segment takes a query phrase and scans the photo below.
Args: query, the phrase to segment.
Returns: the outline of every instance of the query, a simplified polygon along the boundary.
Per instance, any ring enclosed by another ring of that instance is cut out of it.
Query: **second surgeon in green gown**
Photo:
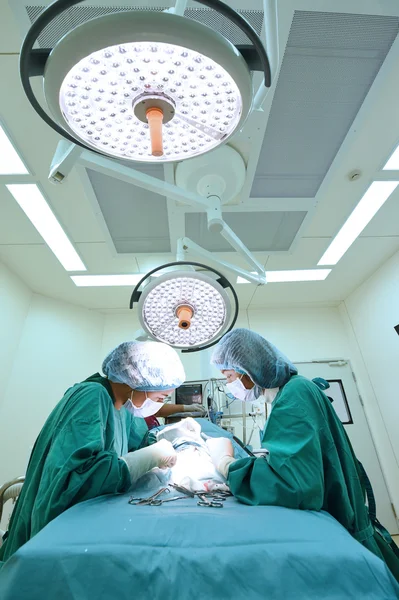
[[[164,400],[174,389],[182,384],[185,378],[184,370],[178,354],[167,345],[155,342],[126,342],[119,346],[107,356],[102,365],[102,369],[106,377],[96,374],[70,388],[51,413],[38,437],[32,452],[21,494],[12,515],[8,532],[4,535],[4,543],[0,549],[0,561],[5,561],[49,522],[74,504],[106,494],[124,493],[143,474],[153,468],[172,466],[176,460],[176,454],[171,444],[165,440],[141,449],[147,430],[144,418],[134,418],[135,408]]]
[[[216,466],[227,479],[231,490],[238,500],[249,505],[273,505],[296,509],[327,511],[337,520],[360,542],[379,557],[384,559],[399,582],[399,561],[397,550],[388,533],[376,520],[372,522],[366,505],[359,464],[356,458],[346,433],[330,401],[316,384],[297,374],[297,369],[279,350],[258,334],[245,329],[236,329],[225,336],[218,345],[211,360],[227,378],[227,385],[235,396],[245,401],[249,401],[263,394],[268,402],[272,402],[272,410],[263,433],[262,446],[268,450],[267,458],[247,458],[239,460],[234,459],[231,443],[227,438],[211,439],[206,442]]]

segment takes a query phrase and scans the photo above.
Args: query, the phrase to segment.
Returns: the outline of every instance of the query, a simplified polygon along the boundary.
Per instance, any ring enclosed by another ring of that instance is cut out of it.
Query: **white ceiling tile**
[[[0,56],[0,80],[7,83],[6,93],[0,94],[0,113],[27,165],[37,178],[54,212],[91,272],[100,274],[144,272],[176,259],[172,253],[114,255],[77,173],[73,171],[62,185],[53,185],[47,181],[49,166],[59,138],[35,113],[25,97],[19,80],[18,60],[16,56]],[[349,215],[378,169],[384,162],[397,141],[399,122],[397,99],[399,95],[399,82],[396,65],[381,78],[369,104],[370,93],[363,106],[365,111],[359,124],[355,123],[345,143],[317,197],[318,205],[316,212],[304,233],[305,237],[288,254],[255,253],[256,258],[270,270],[314,268],[330,241]],[[398,249],[399,221],[399,190],[388,201],[338,264],[326,281],[314,283],[272,284],[257,288],[251,284],[236,286],[243,314],[251,301],[251,307],[280,306],[298,304],[324,305],[337,304]],[[115,311],[126,311],[132,290],[125,288],[105,288],[89,289],[77,288],[6,190],[3,179],[0,183],[0,258],[36,292],[93,309]],[[3,2],[0,8],[0,20],[4,34],[0,40],[0,51],[19,52],[19,42],[15,24],[11,22],[8,4]],[[239,254],[227,252],[217,256],[245,269],[253,270]],[[287,0],[281,7],[284,20],[297,4],[295,0]],[[350,183],[346,174],[359,167],[363,174],[357,182]],[[237,277],[228,270],[221,267],[221,272],[233,283]],[[255,141],[243,130],[248,152]],[[296,180],[289,196],[302,196]],[[305,110],[302,114],[315,122],[321,117]],[[281,127],[277,132],[283,142],[287,140],[287,132]],[[190,253],[187,258],[202,263],[207,262]],[[356,4],[348,2],[348,10],[356,14]],[[307,151],[309,147],[303,138],[299,147]],[[282,173],[287,185],[291,182],[289,173]],[[40,80],[33,83],[41,96]],[[298,178],[306,176],[302,163]],[[250,1],[245,6],[252,9],[255,1]],[[306,89],[298,87],[300,94],[306,95]],[[256,0],[257,8],[261,9],[261,0]],[[257,123],[250,135],[255,136]],[[312,171],[310,178],[319,176]]]

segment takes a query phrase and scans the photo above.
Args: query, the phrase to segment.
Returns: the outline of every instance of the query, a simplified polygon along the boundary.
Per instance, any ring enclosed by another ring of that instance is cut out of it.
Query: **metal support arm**
[[[265,276],[265,271],[263,265],[257,261],[253,254],[242,241],[228,225],[224,220],[222,214],[222,208],[220,199],[216,196],[212,196],[209,198],[214,198],[216,203],[215,208],[207,209],[208,227],[209,230],[216,233],[220,233],[233,248],[235,250],[243,257],[262,278]]]
[[[84,149],[81,155],[79,162],[84,166],[107,175],[116,177],[121,180],[127,182],[182,203],[188,203],[192,205],[200,207],[202,210],[215,207],[216,198],[206,198],[191,192],[185,190],[175,185],[144,173],[133,168],[128,167],[117,162]]]
[[[223,220],[223,228],[221,234],[238,253],[242,255],[245,259],[256,271],[261,277],[264,277],[265,271],[263,265],[256,260],[252,253],[245,245],[241,240],[227,224]]]
[[[49,176],[49,180],[54,183],[61,183],[70,172],[79,158],[83,150],[81,147],[71,143],[66,140],[61,140],[58,144],[53,158],[51,164]]]
[[[184,13],[188,3],[188,0],[176,0],[175,5],[175,6],[165,11],[174,14],[184,16]]]
[[[254,274],[228,262],[220,259],[211,252],[203,248],[188,238],[186,237],[179,241],[184,252],[191,251],[195,254],[200,256],[227,269],[253,283],[257,285],[263,285],[267,283],[265,272],[262,267],[263,274]]]
[[[56,182],[61,182],[70,171],[77,159],[83,166],[104,174],[135,185],[179,202],[186,203],[207,211],[208,225],[210,230],[221,234],[229,243],[251,266],[256,271],[256,275],[219,259],[187,238],[184,238],[184,245],[179,240],[177,253],[180,261],[183,253],[183,246],[185,245],[198,254],[223,266],[254,283],[262,285],[266,283],[266,278],[264,268],[256,259],[251,252],[223,219],[221,202],[219,196],[215,195],[204,197],[181,188],[176,185],[146,174],[89,151],[62,140],[59,144],[53,160],[49,178]]]

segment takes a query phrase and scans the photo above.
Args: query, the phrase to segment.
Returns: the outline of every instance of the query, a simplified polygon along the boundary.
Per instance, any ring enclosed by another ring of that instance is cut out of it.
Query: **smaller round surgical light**
[[[233,294],[236,302],[235,316],[232,320],[231,302],[226,290],[231,284],[222,276],[217,280],[208,274],[187,269],[186,263],[172,263],[172,265],[180,264],[184,270],[169,272],[150,280],[140,293],[138,289],[144,284],[145,278],[135,287],[130,305],[132,309],[134,301],[138,301],[139,318],[143,329],[151,338],[168,344],[181,349],[197,349],[212,344],[234,325],[238,309],[238,303],[234,290]],[[201,264],[200,266],[216,273],[218,272]],[[159,268],[163,270],[170,265],[165,265]]]

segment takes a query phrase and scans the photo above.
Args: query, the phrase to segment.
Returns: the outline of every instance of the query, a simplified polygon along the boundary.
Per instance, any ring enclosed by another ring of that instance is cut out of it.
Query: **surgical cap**
[[[257,333],[249,330],[238,328],[225,335],[216,347],[212,356],[211,363],[221,370],[233,370],[237,372],[247,374],[259,388],[268,389],[281,387],[288,382],[292,375],[296,375],[298,372],[295,366],[273,345]]]
[[[134,390],[143,391],[160,391],[177,388],[184,382],[185,378],[184,368],[176,351],[166,344],[152,341],[140,342],[133,341],[123,343],[110,352],[103,362],[102,370],[109,380],[116,383],[124,383]]]

